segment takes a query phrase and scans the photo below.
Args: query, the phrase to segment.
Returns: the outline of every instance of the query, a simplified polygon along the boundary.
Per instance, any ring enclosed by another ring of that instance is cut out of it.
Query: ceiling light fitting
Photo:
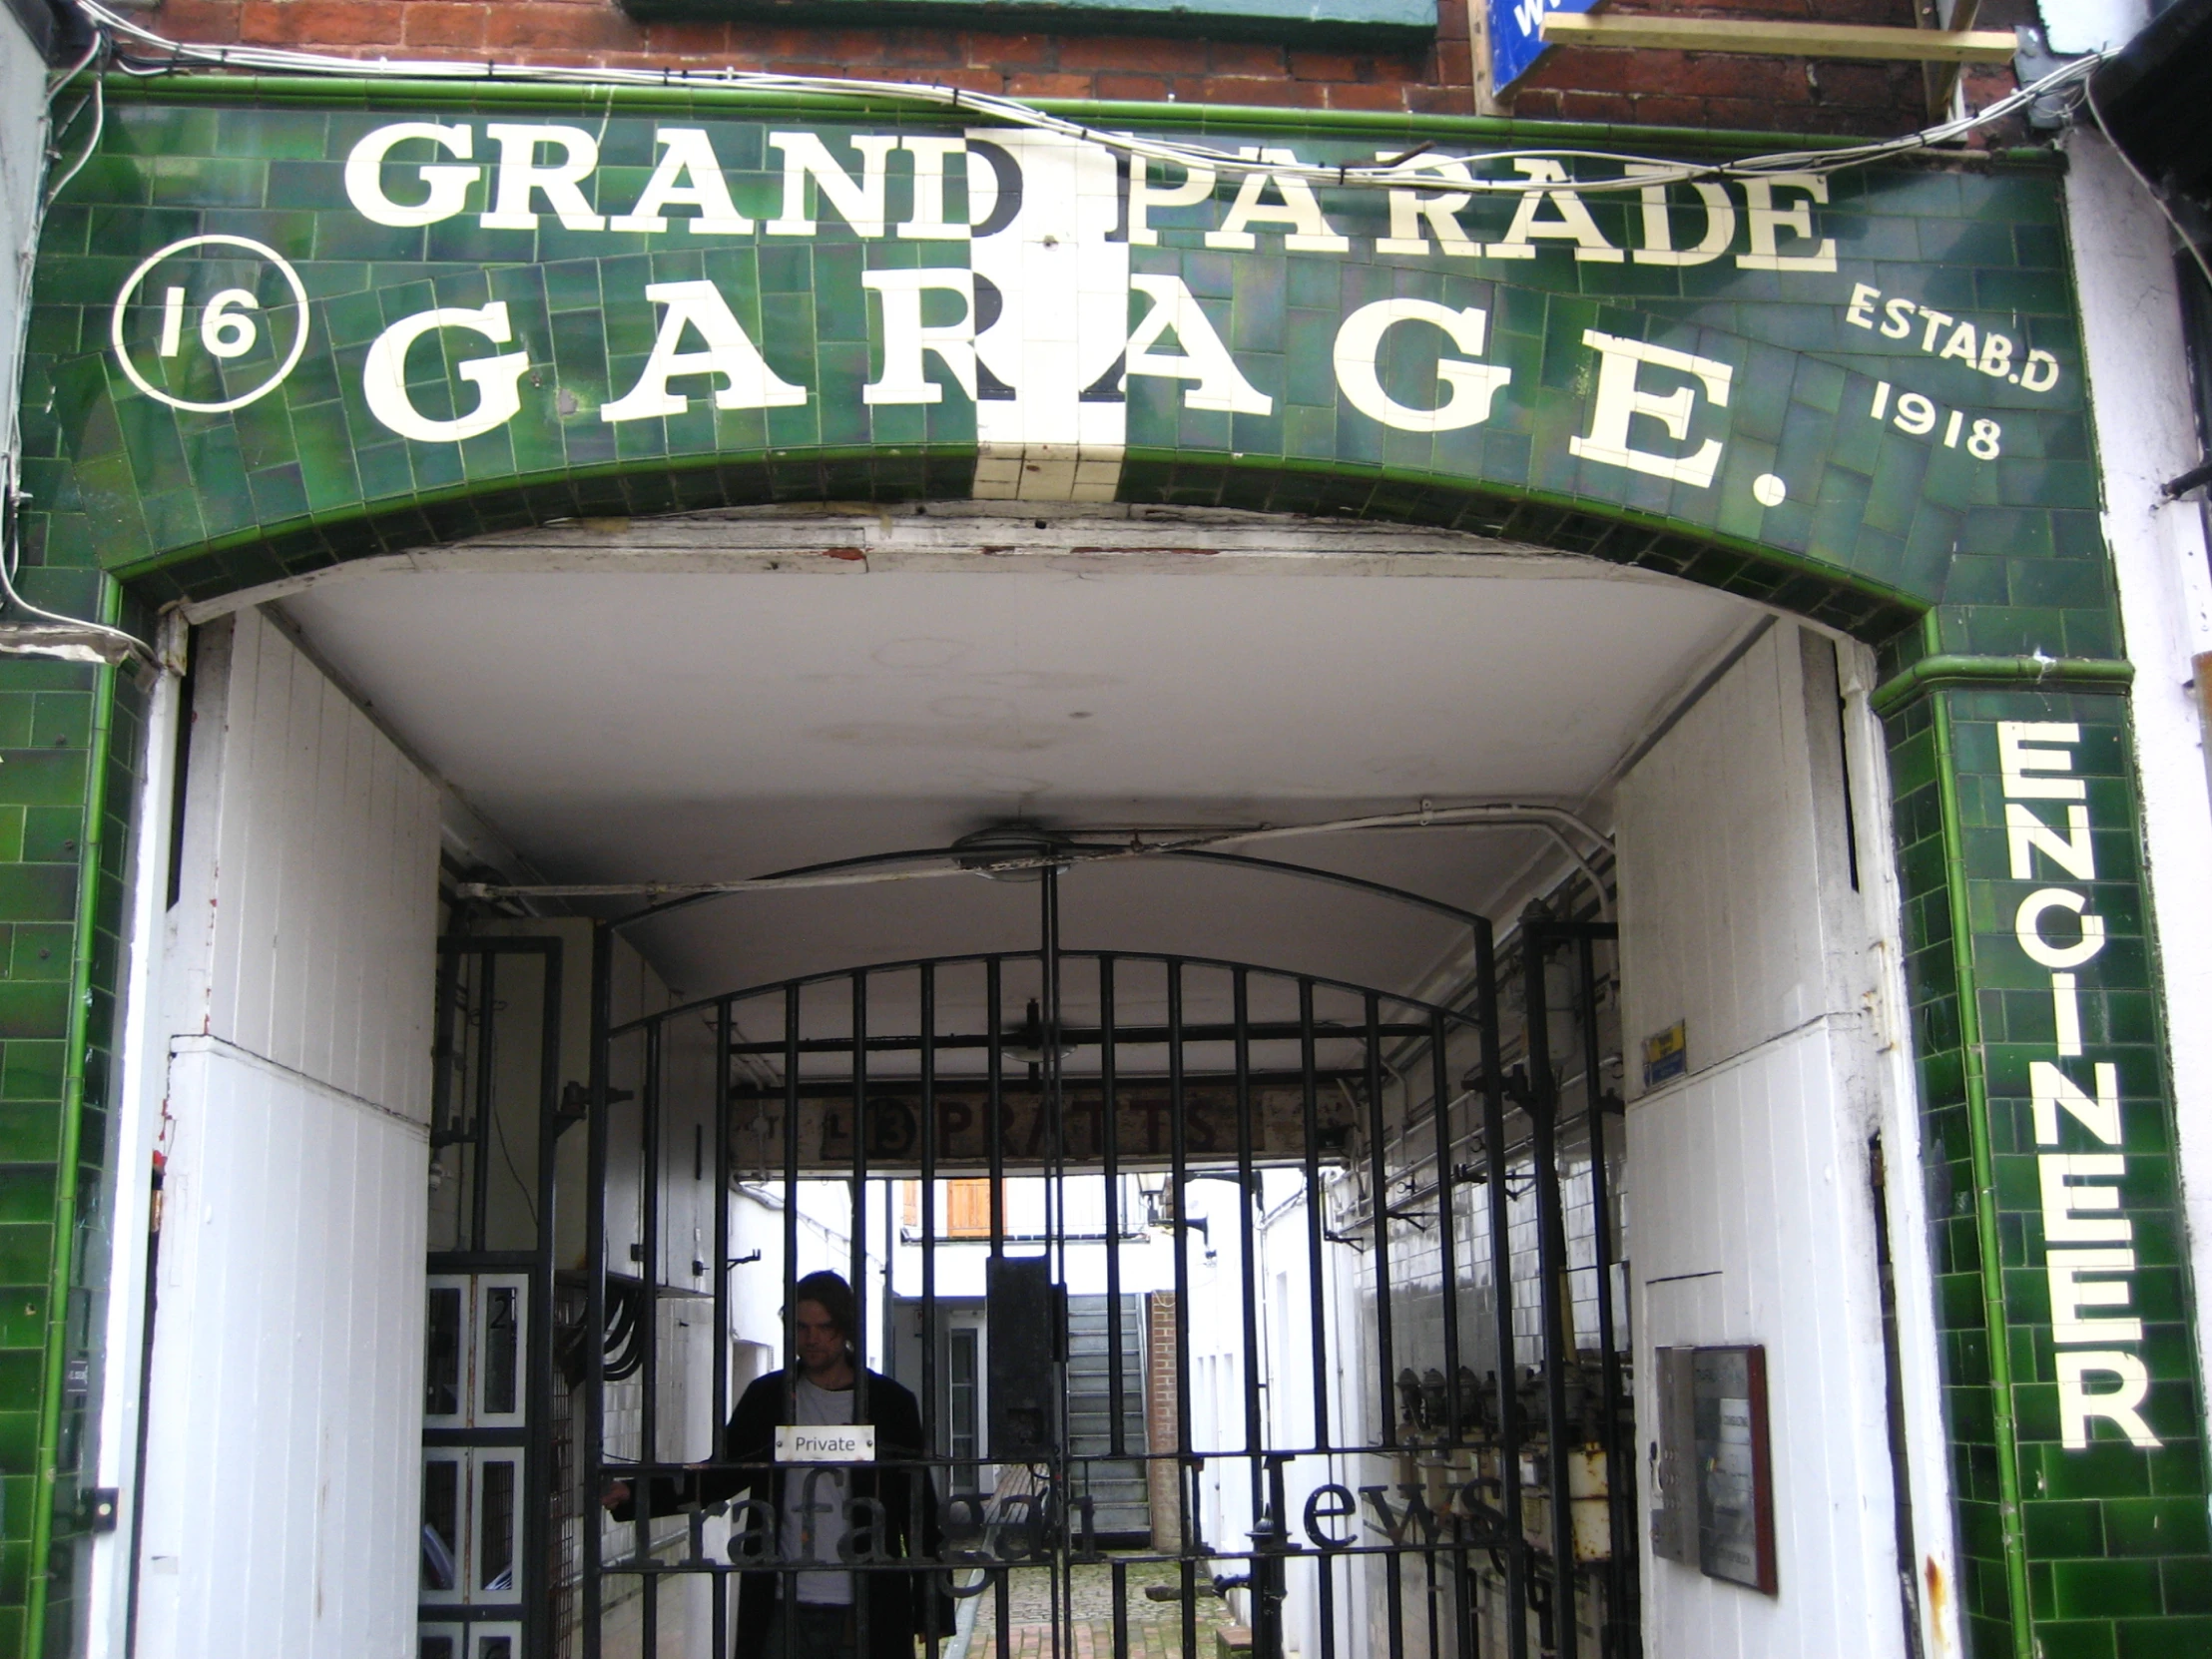
[[[1064,837],[1034,824],[1018,820],[977,830],[952,842],[953,861],[961,868],[1001,881],[1034,882],[1041,879],[1047,867],[1067,867],[1061,856],[1071,845]]]

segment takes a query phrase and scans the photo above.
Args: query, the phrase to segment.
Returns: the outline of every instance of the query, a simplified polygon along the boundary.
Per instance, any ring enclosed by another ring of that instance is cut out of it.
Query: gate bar
[[[734,1410],[729,1370],[732,1313],[730,1292],[731,1258],[730,1223],[731,1176],[729,1147],[731,1106],[730,1049],[733,1033],[733,1007],[727,1000],[718,1006],[716,1024],[717,1073],[714,1096],[716,1134],[714,1224],[714,1327],[716,1334],[710,1413],[710,1454],[717,1460],[730,1460],[735,1449],[728,1444],[727,1424]],[[712,1578],[711,1626],[717,1658],[730,1652],[729,1575],[717,1569]]]
[[[852,1043],[852,1167],[850,1196],[851,1232],[849,1247],[853,1331],[848,1334],[854,1348],[853,1422],[868,1421],[869,1401],[867,1351],[869,1308],[866,1281],[867,1072],[865,1042],[868,1025],[868,972],[863,968],[851,974],[849,1035]],[[854,1651],[858,1656],[870,1654],[870,1598],[864,1581],[853,1585]],[[797,1606],[797,1579],[791,1580],[791,1605]]]
[[[1429,1040],[1431,1107],[1436,1143],[1439,1271],[1444,1359],[1443,1366],[1447,1461],[1457,1457],[1465,1440],[1459,1378],[1461,1367],[1458,1320],[1459,1281],[1456,1257],[1456,1223],[1450,1089],[1446,1045],[1447,1028],[1441,1016],[1432,1014]],[[1443,1564],[1451,1591],[1454,1644],[1463,1659],[1472,1659],[1471,1584],[1462,1553],[1447,1558]],[[1432,1550],[1426,1555],[1431,1578],[1437,1569],[1437,1557]]]
[[[1097,965],[1100,1012],[1103,1176],[1108,1326],[1109,1455],[1116,1457],[1127,1455],[1121,1308],[1120,1169],[1119,1165],[1114,960],[1111,954],[1100,954]]]
[[[1197,1523],[1202,1510],[1198,1498],[1199,1465],[1191,1453],[1189,1303],[1190,1282],[1188,1208],[1188,1180],[1182,1035],[1184,994],[1182,959],[1170,958],[1167,963],[1167,1003],[1171,1136],[1171,1188],[1174,1198],[1176,1299],[1175,1303],[1178,1436],[1177,1475],[1183,1659],[1194,1659],[1196,1652],[1196,1562],[1205,1545]]]
[[[1392,1449],[1398,1447],[1395,1361],[1390,1296],[1387,1178],[1379,995],[1371,990],[1365,996],[1367,1079],[1370,1112],[1371,1218],[1374,1234],[1382,1446]],[[1389,1659],[1403,1659],[1403,1590],[1400,1558],[1393,1553],[1384,1564]]]
[[[804,982],[791,982],[785,986],[785,1078],[786,1082],[784,1202],[784,1292],[782,1304],[786,1345],[781,1359],[785,1421],[797,1421],[796,1334],[799,1221],[799,1084]],[[785,1604],[797,1604],[797,1570],[780,1564],[776,1587]],[[797,1659],[797,1620],[787,1617],[784,1621],[781,1659]]]
[[[641,1254],[638,1311],[643,1349],[640,1449],[642,1462],[658,1464],[658,1374],[660,1286],[660,1205],[662,1185],[661,1055],[664,1026],[659,1021],[645,1028],[641,1101]],[[634,1488],[634,1556],[642,1564],[652,1561],[653,1478],[641,1478]],[[658,1654],[659,1576],[649,1574],[643,1582],[642,1643],[644,1653]]]
[[[1573,1553],[1573,1526],[1565,1378],[1571,1308],[1563,1306],[1561,1279],[1567,1270],[1558,1182],[1556,1146],[1557,1093],[1550,1055],[1547,965],[1548,941],[1534,928],[1523,937],[1524,992],[1527,1051],[1527,1101],[1534,1162],[1539,1274],[1538,1291],[1544,1366],[1551,1545],[1553,1650],[1561,1659],[1578,1659],[1577,1578]]]
[[[918,989],[921,1048],[921,1171],[918,1187],[918,1210],[922,1246],[921,1379],[922,1456],[934,1456],[939,1444],[938,1313],[936,1304],[935,1247],[936,1122],[935,1101],[936,969],[932,962],[921,965]],[[925,1549],[925,1530],[922,1523],[921,1486],[929,1477],[925,1467],[915,1471],[907,1483],[910,1503],[909,1537],[913,1554]],[[925,1653],[935,1656],[939,1617],[938,1599],[926,1578],[913,1581],[924,1608]],[[892,1265],[894,1258],[889,1219],[886,1215],[886,1303],[895,1291]],[[942,1449],[950,1454],[949,1434]]]
[[[1247,970],[1240,966],[1232,974],[1233,1020],[1237,1030],[1234,1052],[1234,1097],[1237,1143],[1238,1225],[1242,1339],[1247,1360],[1242,1368],[1244,1383],[1244,1435],[1252,1521],[1259,1525],[1264,1504],[1262,1456],[1266,1439],[1261,1416],[1261,1360],[1264,1353],[1259,1332],[1257,1242],[1254,1220],[1257,1176],[1253,1160],[1253,1131],[1248,1028],[1249,986]],[[1278,1659],[1256,1649],[1255,1659]]]
[[[585,1329],[580,1340],[585,1353],[586,1410],[582,1450],[584,1487],[579,1526],[584,1578],[580,1600],[583,1659],[601,1659],[602,1528],[600,1498],[605,1486],[604,1443],[606,1231],[605,1214],[610,1083],[608,1042],[611,1024],[612,932],[604,921],[592,924],[592,957],[590,1093],[591,1111],[587,1130],[586,1295]]]
[[[1479,1025],[1483,1128],[1486,1159],[1496,1360],[1495,1383],[1499,1423],[1498,1458],[1499,1503],[1505,1578],[1504,1606],[1507,1654],[1517,1659],[1527,1653],[1528,1570],[1527,1547],[1521,1520],[1520,1457],[1521,1444],[1511,1265],[1511,1240],[1505,1140],[1502,1053],[1496,1020],[1484,1019]],[[1494,938],[1486,919],[1475,928],[1477,993],[1480,1007],[1495,1009],[1497,990]]]
[[[1621,1372],[1612,1312],[1612,1222],[1605,1120],[1609,1102],[1601,1080],[1594,937],[1586,934],[1576,940],[1582,1011],[1583,1058],[1591,1166],[1591,1195],[1603,1419],[1602,1443],[1606,1454],[1610,1556],[1607,1563],[1606,1659],[1624,1659],[1640,1643],[1640,1624],[1627,1565],[1638,1547],[1628,1484],[1631,1452],[1620,1443]]]
[[[1318,1130],[1319,1084],[1315,1053],[1314,982],[1308,975],[1298,980],[1301,1036],[1301,1076],[1304,1111],[1304,1159],[1309,1285],[1309,1310],[1313,1412],[1311,1441],[1325,1452],[1332,1444],[1327,1357],[1322,1335],[1328,1329],[1323,1245],[1325,1195],[1321,1184]],[[1319,1593],[1320,1659],[1336,1659],[1334,1552],[1322,1551],[1315,1565]],[[1332,1476],[1340,1472],[1333,1456],[1328,1467]]]

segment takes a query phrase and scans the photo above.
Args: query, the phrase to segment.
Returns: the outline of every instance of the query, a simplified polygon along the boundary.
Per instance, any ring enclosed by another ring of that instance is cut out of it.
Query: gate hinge
[[[112,1487],[82,1488],[79,1493],[78,1523],[93,1533],[107,1533],[115,1531],[118,1525],[119,1503],[119,1489]]]

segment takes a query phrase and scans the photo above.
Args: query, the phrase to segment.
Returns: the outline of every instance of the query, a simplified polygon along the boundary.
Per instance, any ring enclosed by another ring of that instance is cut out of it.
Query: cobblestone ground
[[[1144,1595],[1147,1585],[1180,1586],[1179,1569],[1171,1563],[1131,1563],[1126,1574],[1129,1659],[1183,1659],[1181,1600],[1153,1601]],[[1071,1574],[1072,1647],[1063,1641],[1058,1659],[1113,1659],[1113,1583],[1110,1563],[1075,1566]],[[1016,1571],[1009,1574],[1008,1659],[1053,1659],[1050,1574],[1042,1570]],[[1233,1623],[1226,1602],[1210,1593],[1196,1597],[1198,1651],[1188,1659],[1214,1659],[1216,1630]],[[978,1615],[969,1659],[1001,1659],[997,1642],[995,1594],[987,1590],[979,1599]]]

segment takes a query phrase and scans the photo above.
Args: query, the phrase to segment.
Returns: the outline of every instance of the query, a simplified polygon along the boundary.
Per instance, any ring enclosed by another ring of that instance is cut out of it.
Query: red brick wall
[[[607,0],[168,0],[153,16],[154,27],[176,38],[301,47],[320,51],[655,67],[678,64],[932,82],[1021,97],[1141,100],[1470,114],[1472,85],[1465,0],[1440,0],[1443,24],[1434,48],[1413,54],[1321,51],[1252,42],[1211,42],[1112,34],[1055,35],[902,28],[872,30],[794,27],[768,23],[636,23]]]
[[[1514,88],[1513,113],[1527,118],[1725,129],[1782,129],[1878,135],[1910,131],[1926,124],[1927,99],[1920,66],[1621,49],[1582,48],[1554,51]],[[1914,27],[1914,0],[1713,0],[1691,5],[1616,0],[1604,9],[1611,14],[1687,13],[1702,16]]]
[[[1179,1463],[1172,1454],[1178,1450],[1180,1372],[1176,1339],[1175,1293],[1153,1293],[1146,1296],[1147,1332],[1147,1451],[1172,1455],[1154,1457],[1147,1465],[1148,1495],[1151,1510],[1152,1544],[1156,1551],[1171,1552],[1180,1549]]]
[[[1922,65],[1577,47],[1551,53],[1513,89],[1512,112],[1521,117],[1650,125],[1881,136],[1903,134],[1930,124],[1928,81]],[[1616,0],[1604,9],[1613,14],[1678,14],[1719,19],[1812,22],[1913,28],[1918,0]],[[2035,20],[2031,0],[1985,0],[1975,26],[2001,28]],[[1969,102],[1979,108],[2013,89],[2008,72],[1980,68],[1967,79]]]
[[[1442,25],[1433,48],[1408,55],[1108,34],[1065,35],[902,28],[873,30],[796,27],[770,23],[636,23],[606,0],[168,0],[151,15],[153,27],[178,39],[296,47],[334,53],[639,66],[741,67],[807,74],[925,81],[1029,98],[1077,98],[1467,114],[1476,109],[1474,48],[1469,37],[1469,0],[1440,0]],[[1576,48],[1555,51],[1514,90],[1511,113],[1532,118],[1879,135],[1910,131],[1927,123],[1920,66]],[[1616,0],[1613,10],[1912,26],[1915,0]],[[1995,77],[1986,97],[2008,89],[2009,79]]]

